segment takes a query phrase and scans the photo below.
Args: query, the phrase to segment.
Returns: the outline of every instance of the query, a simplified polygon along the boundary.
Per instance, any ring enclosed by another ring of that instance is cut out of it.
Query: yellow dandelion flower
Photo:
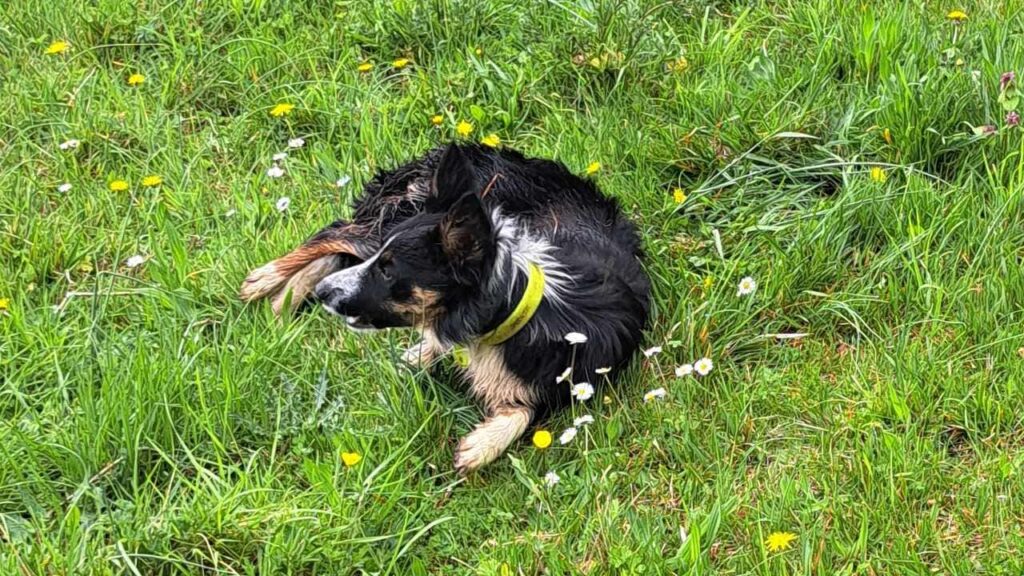
[[[8,298],[0,298],[0,311],[5,311],[9,309],[10,305],[10,299]]]
[[[56,55],[61,54],[65,52],[69,49],[70,45],[68,42],[60,40],[62,41],[55,41],[46,48],[44,52],[47,55]]]
[[[369,62],[364,62],[357,67],[357,70],[362,73],[370,72],[373,68],[373,64]]]
[[[952,10],[947,14],[947,18],[952,21],[956,23],[962,22],[968,18],[968,15],[964,11],[960,10]]]
[[[494,148],[499,146],[501,142],[500,137],[496,134],[492,133],[481,139],[481,143],[486,146]]]
[[[346,467],[352,467],[358,464],[362,460],[362,456],[358,453],[352,452],[342,452],[340,456],[341,456],[342,461]]]
[[[431,116],[430,120],[433,125],[435,126],[439,126],[443,123],[444,119],[443,115],[437,114],[432,116]]]
[[[406,67],[410,64],[410,60],[406,58],[400,58],[392,61],[392,66],[396,69],[402,69]]]
[[[272,108],[269,112],[271,116],[276,117],[280,117],[285,116],[291,113],[294,108],[294,104],[284,103],[279,103]]]
[[[158,175],[151,175],[145,177],[141,182],[142,186],[147,187],[153,187],[160,186],[163,182],[162,177]]]
[[[870,169],[870,176],[872,180],[876,182],[883,183],[887,180],[887,175],[881,167],[875,166]]]
[[[473,132],[474,128],[473,124],[465,121],[461,121],[456,125],[456,130],[457,134],[463,137],[467,137]]]
[[[893,142],[891,132],[889,128],[885,128],[883,131],[882,135],[884,140],[887,144],[892,145]]]
[[[141,85],[145,80],[145,76],[139,73],[135,73],[130,75],[127,82],[130,86],[136,86]]]
[[[587,175],[592,175],[601,170],[602,166],[600,162],[595,161],[591,163],[587,166],[585,171]]]
[[[546,430],[537,430],[534,434],[532,440],[534,445],[539,449],[546,449],[552,444],[552,436],[550,432]]]
[[[790,532],[773,532],[766,538],[765,545],[769,552],[776,552],[783,551],[791,547],[792,543],[797,539],[797,535]]]
[[[111,191],[118,192],[125,191],[129,189],[129,182],[122,180],[115,180],[109,183],[109,188]]]
[[[674,200],[677,204],[682,204],[687,200],[687,196],[684,191],[680,188],[675,188],[673,192],[673,196]]]
[[[667,67],[670,72],[682,73],[687,69],[689,65],[686,57],[680,57],[675,60],[668,63]]]
[[[481,47],[477,47],[474,51],[476,56],[482,56],[483,54],[483,50]]]
[[[714,279],[712,276],[709,276],[705,277],[702,283],[704,289],[706,290],[710,289],[713,285],[714,283]]]

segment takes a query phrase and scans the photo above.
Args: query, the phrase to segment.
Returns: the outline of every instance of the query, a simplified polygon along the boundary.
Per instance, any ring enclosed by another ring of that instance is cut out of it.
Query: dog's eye
[[[387,281],[391,281],[393,276],[393,263],[391,259],[379,259],[377,265],[378,271],[383,279]]]

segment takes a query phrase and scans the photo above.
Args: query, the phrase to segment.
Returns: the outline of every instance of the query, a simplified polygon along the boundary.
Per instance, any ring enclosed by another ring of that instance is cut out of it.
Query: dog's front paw
[[[457,473],[464,476],[491,462],[501,453],[501,449],[496,450],[484,435],[472,433],[460,440],[454,455],[454,466]]]
[[[429,352],[424,341],[420,341],[406,349],[401,356],[401,361],[406,364],[416,367],[428,363],[430,359],[424,356]]]
[[[240,288],[239,294],[241,299],[245,301],[250,301],[266,297],[274,293],[288,278],[279,272],[274,261],[263,266],[253,270],[248,275]]]
[[[503,407],[489,417],[461,440],[455,452],[454,464],[458,474],[465,475],[497,459],[526,429],[532,417],[532,409],[521,407]]]
[[[404,351],[401,357],[402,362],[413,367],[421,367],[430,365],[437,359],[437,352],[435,348],[427,343],[424,339]]]

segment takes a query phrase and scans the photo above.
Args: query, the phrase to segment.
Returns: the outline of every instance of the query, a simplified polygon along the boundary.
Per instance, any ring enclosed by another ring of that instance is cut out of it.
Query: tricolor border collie
[[[603,195],[591,181],[577,177],[557,162],[527,158],[514,150],[452,144],[435,149],[396,170],[381,173],[365,186],[364,195],[355,202],[353,220],[334,222],[292,252],[251,272],[240,290],[243,300],[271,297],[275,313],[313,297],[355,330],[409,327],[417,329],[423,339],[405,353],[405,360],[427,366],[455,347],[471,392],[487,417],[459,443],[453,462],[460,473],[468,473],[496,459],[536,420],[573,402],[572,383],[612,381],[639,348],[650,305],[650,282],[641,265],[642,247],[636,230],[613,199]],[[570,343],[564,336],[575,332],[588,337],[584,344]]]

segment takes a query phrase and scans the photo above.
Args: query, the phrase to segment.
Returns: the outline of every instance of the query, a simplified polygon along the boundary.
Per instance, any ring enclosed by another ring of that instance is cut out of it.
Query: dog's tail
[[[241,300],[250,301],[271,297],[274,314],[280,314],[286,302],[290,302],[290,311],[296,310],[312,293],[317,283],[329,274],[364,260],[372,255],[377,241],[371,230],[365,226],[342,221],[338,221],[323,229],[297,248],[287,254],[251,271],[242,284],[239,293]]]

